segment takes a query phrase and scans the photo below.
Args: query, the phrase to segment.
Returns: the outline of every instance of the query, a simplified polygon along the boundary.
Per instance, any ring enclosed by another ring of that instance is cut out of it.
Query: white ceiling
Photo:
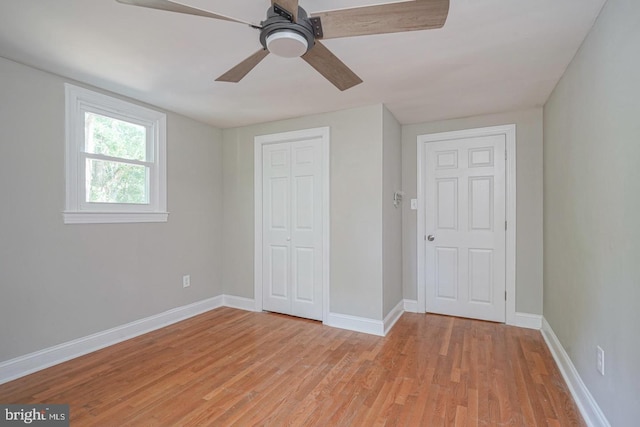
[[[384,102],[402,124],[414,123],[520,109],[543,105],[589,30],[606,0],[452,0],[448,20],[442,29],[415,32],[333,39],[324,42],[337,56],[363,79],[364,83],[341,93],[300,58],[287,59],[270,55],[238,84],[218,82],[214,79],[260,48],[257,30],[235,23],[123,5],[111,0],[0,0],[0,56],[150,103],[220,127],[238,126]],[[264,18],[270,0],[181,0],[186,4],[257,23]],[[390,2],[386,0],[300,0],[300,5],[309,12]]]

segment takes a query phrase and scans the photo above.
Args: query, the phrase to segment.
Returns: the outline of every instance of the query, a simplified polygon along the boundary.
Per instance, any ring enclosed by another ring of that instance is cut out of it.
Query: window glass
[[[85,151],[89,153],[98,154],[132,160],[146,161],[146,128],[140,125],[89,112],[85,112]]]
[[[94,159],[86,159],[86,169],[87,187],[86,201],[96,203],[123,203],[144,204],[148,203],[148,168],[141,165],[135,165],[112,161],[106,161]]]

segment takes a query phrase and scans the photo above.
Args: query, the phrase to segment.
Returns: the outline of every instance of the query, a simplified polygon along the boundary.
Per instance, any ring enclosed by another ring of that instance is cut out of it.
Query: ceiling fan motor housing
[[[298,57],[303,55],[314,46],[314,33],[312,24],[307,17],[307,13],[300,7],[298,7],[298,18],[297,22],[292,22],[288,19],[275,11],[274,7],[270,7],[267,12],[267,19],[261,23],[260,41],[263,47],[276,55],[286,57]]]

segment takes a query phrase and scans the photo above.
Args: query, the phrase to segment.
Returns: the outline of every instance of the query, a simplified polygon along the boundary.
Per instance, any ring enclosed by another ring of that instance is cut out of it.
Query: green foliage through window
[[[146,197],[147,167],[139,165],[134,165],[123,163],[91,159],[87,159],[86,163],[87,177],[89,182],[87,182],[87,201],[97,203],[126,203],[143,204],[148,202]]]
[[[147,156],[146,127],[93,113],[86,112],[85,117],[85,152],[89,154],[95,154],[117,159],[119,161],[113,161],[93,158],[89,155],[86,161],[86,201],[97,203],[118,203],[141,204],[148,203],[148,166],[127,162],[127,160],[142,162],[148,161]]]
[[[131,160],[146,161],[146,128],[143,126],[88,112],[85,115],[85,151],[89,153],[99,154]]]

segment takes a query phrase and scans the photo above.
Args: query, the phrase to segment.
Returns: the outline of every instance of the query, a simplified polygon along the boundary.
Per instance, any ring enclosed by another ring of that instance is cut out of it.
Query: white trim
[[[417,294],[417,312],[426,313],[425,265],[425,254],[424,239],[426,226],[425,221],[424,181],[423,160],[425,155],[423,147],[425,145],[421,142],[420,135],[417,138],[417,210],[417,258],[416,262],[417,266],[416,282]]]
[[[224,294],[218,296],[173,309],[106,330],[15,358],[0,363],[0,384],[5,383],[30,374],[113,345],[221,307],[228,307],[248,311],[255,311],[256,304],[254,299]],[[390,330],[403,313],[401,301],[386,317],[384,321],[334,313],[329,313],[324,324],[327,326],[381,336]]]
[[[506,209],[505,216],[508,226],[505,235],[506,242],[505,251],[506,255],[505,264],[505,284],[507,295],[506,308],[506,324],[515,325],[517,321],[516,316],[516,283],[515,279],[516,259],[516,160],[516,124],[505,125],[431,134],[418,135],[417,140],[417,198],[418,202],[417,225],[417,312],[426,312],[426,301],[424,252],[423,237],[425,233],[424,214],[425,207],[423,179],[425,171],[424,158],[424,144],[430,142],[453,140],[480,136],[497,135],[505,135],[507,156],[505,173]]]
[[[400,318],[404,312],[404,302],[402,299],[385,317],[383,322],[384,330],[385,337],[391,329]]]
[[[263,175],[262,160],[262,146],[254,138],[254,246],[254,294],[255,310],[259,312],[263,310],[263,293],[262,256],[262,220],[263,216],[262,211],[262,179]]]
[[[415,300],[403,300],[398,303],[385,318],[383,322],[377,320],[349,315],[334,313],[328,313],[327,318],[328,320],[322,323],[326,326],[370,334],[382,336],[386,335],[405,311],[407,311],[407,303],[415,305]],[[223,295],[223,302],[222,306],[239,309],[247,311],[263,311],[255,308],[257,304],[254,299],[229,295]]]
[[[329,317],[330,309],[330,227],[330,196],[331,192],[330,187],[331,183],[330,176],[330,128],[326,127],[322,128],[323,149],[322,151],[323,171],[323,209],[322,213],[323,217],[323,308],[323,320]]]
[[[418,313],[418,302],[417,300],[413,300],[405,299],[404,302],[404,310],[405,312]]]
[[[255,311],[255,301],[254,299],[224,294],[223,297],[223,306],[227,307],[239,309],[247,311]]]
[[[364,333],[380,336],[384,336],[384,321],[367,318],[330,312],[327,319],[323,323],[328,326]]]
[[[4,383],[49,367],[124,341],[149,332],[159,329],[186,319],[223,306],[224,296],[218,296],[166,311],[162,313],[138,320],[84,337],[25,355],[0,363],[0,384]]]
[[[323,210],[322,215],[323,227],[323,277],[322,281],[323,293],[323,323],[330,317],[330,189],[330,127],[321,127],[303,130],[258,136],[254,137],[254,266],[254,293],[255,311],[263,311],[262,266],[262,152],[263,145],[304,139],[321,138],[322,152],[323,187]]]
[[[516,177],[516,124],[503,126],[506,139],[506,146],[507,154],[505,175],[506,181],[506,219],[508,226],[505,234],[506,244],[506,276],[505,274],[507,296],[506,307],[506,324],[513,325],[517,325],[516,310],[516,239],[517,223],[516,200],[517,196]]]
[[[542,317],[542,334],[553,357],[584,419],[586,424],[590,427],[611,427],[604,414],[582,380],[579,374],[565,350],[546,319]]]
[[[533,314],[520,312],[516,312],[513,319],[513,323],[508,324],[519,327],[524,328],[539,330],[542,328],[542,315]]]
[[[64,222],[66,224],[85,224],[108,223],[129,223],[152,222],[167,222],[169,213],[167,212],[123,213],[120,213],[82,212],[63,212]]]
[[[349,315],[334,313],[328,313],[327,317],[328,321],[322,322],[325,326],[382,336],[386,335],[405,311],[410,311],[406,309],[407,302],[411,303],[412,300],[403,300],[386,316],[383,322],[377,320]],[[254,299],[229,295],[223,295],[223,306],[249,311],[259,311],[255,308],[257,304]],[[413,301],[414,306],[416,301]]]

